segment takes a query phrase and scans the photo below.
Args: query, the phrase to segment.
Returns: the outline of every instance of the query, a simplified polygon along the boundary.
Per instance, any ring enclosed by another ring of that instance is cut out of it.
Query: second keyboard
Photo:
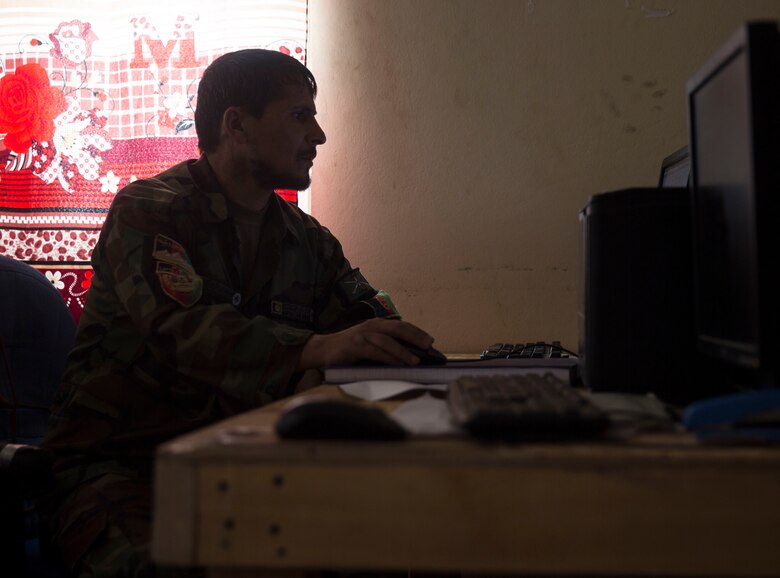
[[[529,373],[514,375],[486,375],[462,377],[450,383],[448,390],[448,405],[455,421],[474,436],[514,440],[527,439],[570,438],[600,434],[609,424],[606,414],[600,409],[581,391],[550,374]]]

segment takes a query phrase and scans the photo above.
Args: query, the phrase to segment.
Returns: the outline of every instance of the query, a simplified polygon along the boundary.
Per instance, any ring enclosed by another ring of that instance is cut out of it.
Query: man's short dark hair
[[[194,116],[199,148],[204,152],[212,152],[218,147],[222,117],[226,109],[232,106],[242,107],[252,115],[261,116],[267,104],[283,97],[285,86],[291,83],[299,83],[309,88],[313,97],[316,96],[316,82],[311,72],[300,62],[292,57],[277,51],[261,49],[247,49],[225,54],[214,60],[206,69],[199,84],[196,108]]]

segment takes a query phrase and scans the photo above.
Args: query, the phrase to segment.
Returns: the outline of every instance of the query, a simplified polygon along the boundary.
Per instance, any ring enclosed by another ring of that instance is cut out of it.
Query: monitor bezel
[[[753,385],[777,385],[780,362],[778,354],[780,327],[777,302],[779,297],[778,268],[772,261],[772,254],[780,245],[780,149],[778,134],[780,130],[780,105],[778,83],[780,35],[776,22],[749,22],[740,27],[719,50],[715,52],[687,83],[686,90],[687,94],[690,171],[692,202],[696,207],[698,186],[695,95],[739,55],[745,52],[748,62],[750,99],[748,103],[750,115],[750,139],[753,151],[752,173],[753,185],[750,189],[753,199],[753,242],[756,253],[756,300],[758,311],[758,343],[748,345],[753,351],[747,355],[745,344],[714,337],[701,331],[702,324],[701,313],[698,307],[696,313],[697,346],[703,354],[744,370]],[[701,256],[695,233],[698,215],[694,208],[694,270]],[[694,276],[694,291],[699,294],[701,281],[696,270]]]

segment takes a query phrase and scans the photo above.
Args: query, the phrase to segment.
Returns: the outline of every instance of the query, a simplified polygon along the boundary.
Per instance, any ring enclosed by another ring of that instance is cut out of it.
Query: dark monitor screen
[[[751,150],[751,131],[748,80],[748,60],[745,50],[740,50],[704,85],[694,92],[692,102],[697,120],[693,137],[696,143],[696,245],[707,249],[698,252],[698,328],[700,339],[737,350],[748,356],[757,356],[759,313],[756,300],[755,240],[753,221]]]
[[[774,108],[780,106],[780,101],[766,106],[766,95],[774,93],[776,66],[767,64],[777,61],[777,26],[770,23],[745,25],[688,83],[690,153],[692,162],[696,317],[698,345],[703,352],[743,368],[758,370],[767,363],[767,332],[762,325],[771,321],[765,297],[768,288],[759,266],[760,249],[766,238],[760,228],[766,226],[767,215],[760,215],[760,206],[774,180],[771,175],[776,169],[764,167],[776,151],[775,139],[767,136],[766,129]]]

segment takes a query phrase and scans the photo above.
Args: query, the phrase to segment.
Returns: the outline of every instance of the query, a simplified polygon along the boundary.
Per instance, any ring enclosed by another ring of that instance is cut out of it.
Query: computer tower
[[[685,402],[702,396],[695,381],[698,377],[696,363],[694,321],[691,202],[687,188],[633,188],[594,195],[581,212],[584,253],[584,282],[581,290],[579,344],[580,368],[583,384],[595,391],[634,392],[652,392],[671,402]]]

